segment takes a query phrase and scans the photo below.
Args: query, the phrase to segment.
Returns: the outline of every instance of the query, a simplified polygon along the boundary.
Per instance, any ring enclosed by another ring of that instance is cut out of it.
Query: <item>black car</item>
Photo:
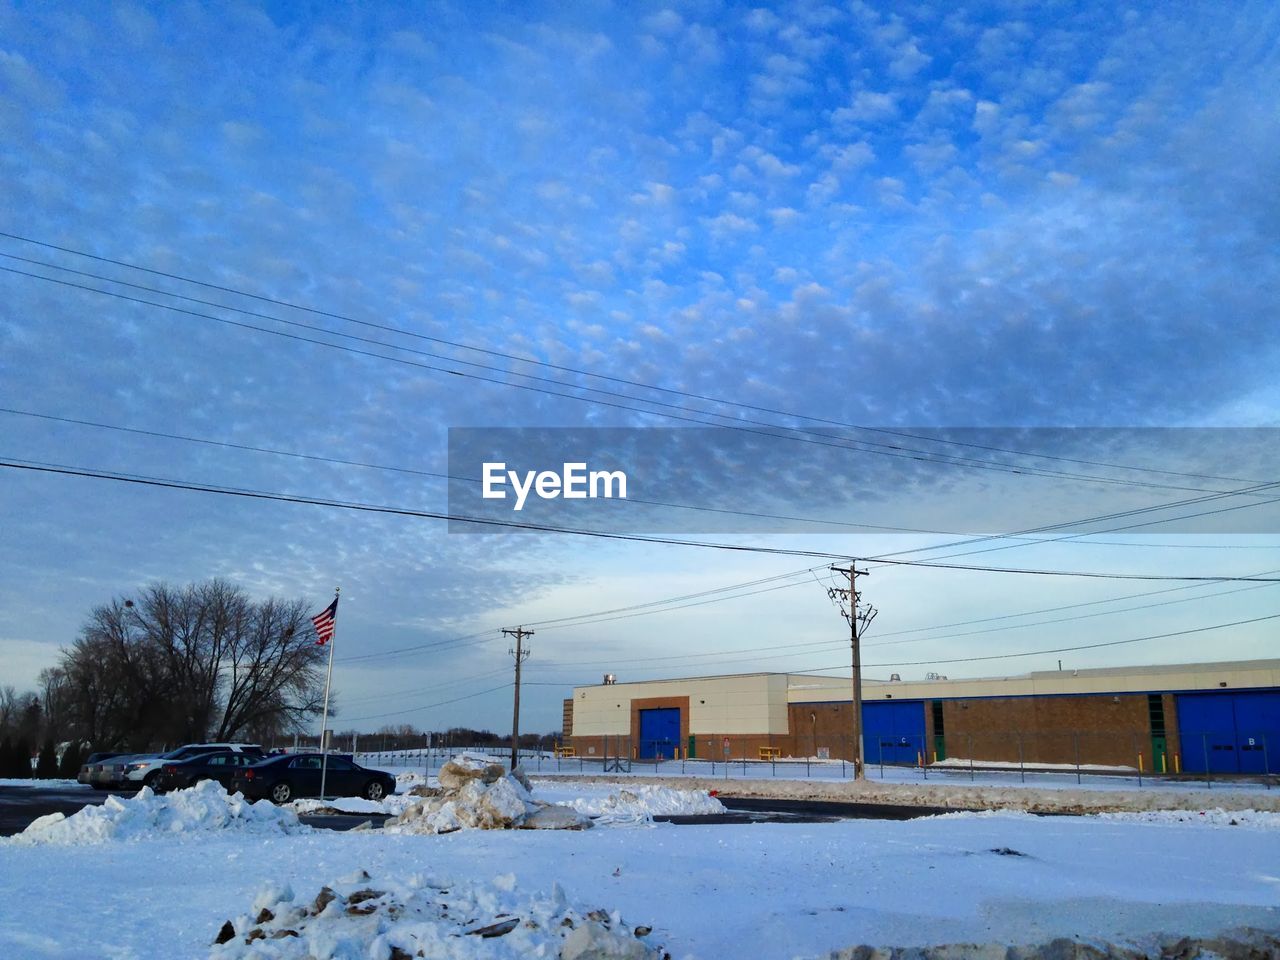
[[[298,797],[319,797],[321,793],[322,762],[326,762],[324,796],[359,796],[376,801],[395,792],[396,779],[387,772],[360,767],[347,755],[328,755],[327,763],[319,752],[276,756],[244,768],[234,775],[230,790],[239,792],[249,799],[269,798],[280,805]]]
[[[215,780],[230,791],[233,778],[248,766],[261,762],[264,758],[261,752],[223,750],[164,763],[153,787],[159,792],[187,788],[203,780]]]

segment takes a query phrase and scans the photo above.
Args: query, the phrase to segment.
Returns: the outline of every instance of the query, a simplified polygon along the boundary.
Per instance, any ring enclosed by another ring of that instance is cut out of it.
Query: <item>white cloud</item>
[[[757,167],[765,176],[773,178],[784,177],[794,177],[800,173],[801,169],[798,165],[785,163],[773,154],[764,153],[755,159]]]
[[[671,9],[664,9],[644,19],[643,26],[648,30],[656,34],[667,36],[672,36],[680,32],[684,26],[684,21],[680,14]]]
[[[931,62],[932,58],[921,51],[914,40],[910,40],[899,46],[889,67],[889,73],[897,79],[907,81]]]
[[[769,211],[769,215],[775,227],[782,228],[796,225],[802,218],[800,212],[790,207],[773,208]]]
[[[761,34],[770,32],[778,28],[781,23],[780,19],[770,10],[766,8],[753,8],[744,18],[743,23],[750,30],[755,33]]]
[[[712,236],[721,239],[758,230],[757,224],[752,220],[740,216],[731,212],[725,212],[715,217],[702,219],[702,223]]]
[[[848,107],[837,109],[833,115],[833,120],[839,124],[877,122],[896,116],[898,109],[895,95],[891,93],[866,90],[859,90],[853,97]]]

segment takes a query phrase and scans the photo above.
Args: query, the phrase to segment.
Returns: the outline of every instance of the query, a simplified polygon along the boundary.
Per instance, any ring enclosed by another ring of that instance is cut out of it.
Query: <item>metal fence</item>
[[[868,775],[882,779],[979,779],[1026,783],[1119,779],[1138,785],[1184,781],[1209,785],[1226,780],[1253,782],[1271,789],[1280,773],[1280,730],[1186,732],[1169,736],[1145,736],[1129,731],[1068,730],[1027,732],[1014,729],[934,736],[868,731],[864,738],[864,756]],[[548,758],[543,762],[557,772],[637,773],[817,779],[847,779],[853,776],[853,738],[849,736],[699,737],[685,744],[674,740],[635,740],[623,734],[592,738],[594,753]]]
[[[1120,780],[1136,786],[1182,782],[1213,787],[1215,783],[1244,782],[1270,788],[1280,784],[1280,730],[1186,732],[1167,737],[1142,736],[1131,732],[1070,730],[1062,731],[1005,731],[953,734],[942,737],[869,731],[863,740],[867,776],[888,781],[961,781],[996,783],[1051,783]],[[700,737],[693,744],[671,740],[636,740],[623,734],[592,738],[594,753],[572,746],[519,750],[520,762],[528,772],[548,774],[605,774],[833,780],[850,779],[854,776],[852,736]],[[440,736],[419,738],[419,744],[386,742],[379,734],[332,742],[331,749],[356,754],[358,763],[416,769],[429,776],[452,756],[464,751],[492,756],[496,762],[509,762],[510,745],[452,741]],[[314,749],[318,738],[297,742],[298,749]]]

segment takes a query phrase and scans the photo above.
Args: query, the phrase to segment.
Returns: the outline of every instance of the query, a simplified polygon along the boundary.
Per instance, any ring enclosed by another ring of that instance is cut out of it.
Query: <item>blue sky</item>
[[[1280,183],[1280,13],[1273,4],[773,4],[146,5],[17,4],[0,6],[0,231],[326,311],[521,357],[770,408],[883,427],[1276,426],[1279,415]],[[434,523],[7,473],[0,480],[0,681],[28,686],[95,604],[151,581],[230,576],[251,592],[314,596],[319,610],[336,582],[345,589],[340,658],[440,642],[426,651],[346,663],[337,682],[351,721],[505,725],[505,653],[497,634],[444,643],[495,627],[620,607],[797,570],[810,561],[521,536],[456,536]],[[0,276],[0,400],[5,408],[440,473],[450,426],[659,426],[663,419],[344,353],[3,272]],[[563,691],[627,660],[708,653],[708,657],[618,665],[620,676],[826,666],[844,655],[765,659],[729,652],[839,640],[842,624],[811,575],[790,589],[659,615],[544,632],[535,639],[526,728],[554,729]],[[1,453],[16,458],[442,511],[445,485],[416,475],[312,463],[0,414]],[[885,632],[1133,594],[1160,584],[1039,580],[920,570],[877,573],[870,587]],[[1280,567],[1276,539],[1204,536],[1197,548],[1043,545],[995,555],[1010,566],[1243,575]],[[462,359],[650,397],[658,395],[357,326],[0,237],[0,266],[75,280],[20,256]],[[1084,622],[1086,640],[1130,637],[1278,612],[1268,589]],[[1266,625],[1091,653],[1075,665],[1266,655]],[[901,660],[989,654],[1083,643],[1080,622],[915,644]],[[871,555],[937,542],[938,538],[782,536],[750,542]],[[965,529],[948,473],[918,492],[918,513],[936,530]],[[1248,478],[1259,451],[1225,445],[1200,472]],[[812,507],[875,523],[874,509],[848,491]],[[1056,656],[972,664],[972,675],[1053,667]],[[1071,492],[1088,516],[1088,487]]]

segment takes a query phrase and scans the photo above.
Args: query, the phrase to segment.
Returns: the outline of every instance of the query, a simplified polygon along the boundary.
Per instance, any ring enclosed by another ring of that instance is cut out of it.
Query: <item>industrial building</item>
[[[975,679],[864,680],[862,687],[863,754],[868,764],[930,764],[958,757],[975,761],[1132,767],[1158,773],[1270,774],[1280,772],[1280,659],[1035,672],[1024,675]],[[581,757],[748,759],[805,757],[853,759],[852,691],[849,678],[779,673],[746,674],[625,683],[606,677],[602,684],[576,687],[564,706],[565,743]]]

